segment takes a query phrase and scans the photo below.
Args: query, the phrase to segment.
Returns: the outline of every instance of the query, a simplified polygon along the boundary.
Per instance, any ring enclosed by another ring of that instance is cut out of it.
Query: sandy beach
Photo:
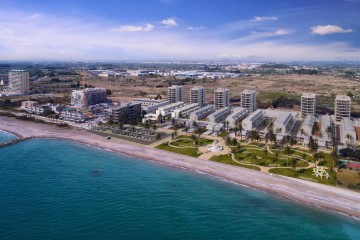
[[[84,130],[73,130],[54,127],[50,125],[16,120],[16,119],[0,116],[0,129],[14,134],[21,137],[51,138],[69,140],[74,141],[138,158],[155,161],[169,166],[181,168],[216,176],[248,187],[267,192],[313,207],[326,209],[360,219],[360,193],[348,190],[320,184],[292,178],[260,172],[244,168],[219,163],[176,154],[156,149],[146,146],[138,146],[116,140],[115,139],[107,140],[103,137],[96,135]]]

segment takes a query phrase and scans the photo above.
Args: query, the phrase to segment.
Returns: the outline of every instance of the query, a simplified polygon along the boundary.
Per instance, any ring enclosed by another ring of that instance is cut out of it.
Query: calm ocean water
[[[16,136],[2,131],[0,129],[0,143],[6,142],[11,140],[16,139]]]
[[[58,240],[63,239],[246,239],[360,239],[360,222],[334,214],[301,206],[268,194],[248,189],[207,176],[159,165],[154,163],[116,155],[112,153],[65,141],[47,140],[32,140],[0,149],[0,239]]]

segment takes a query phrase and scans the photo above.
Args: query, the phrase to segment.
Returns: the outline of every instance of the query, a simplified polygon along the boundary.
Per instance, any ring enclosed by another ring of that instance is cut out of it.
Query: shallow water
[[[171,168],[154,163],[123,156],[66,141],[32,139],[24,142],[0,149],[0,214],[0,239],[177,239],[344,239],[357,239],[360,235],[360,222],[335,214],[298,205],[272,195],[249,189],[208,176]]]
[[[11,140],[16,139],[16,136],[0,130],[0,143],[3,143]]]

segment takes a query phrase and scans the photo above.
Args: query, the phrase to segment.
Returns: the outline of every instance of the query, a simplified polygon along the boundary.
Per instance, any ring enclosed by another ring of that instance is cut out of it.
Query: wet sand
[[[326,209],[359,219],[360,219],[360,193],[349,190],[334,187],[302,180],[264,173],[253,170],[220,163],[195,158],[164,151],[146,146],[139,146],[130,144],[116,139],[106,140],[106,138],[89,132],[85,130],[69,129],[64,129],[45,124],[22,121],[11,118],[0,116],[0,129],[22,137],[51,138],[69,140],[108,150],[142,159],[155,161],[168,166],[182,168],[192,171],[204,173],[228,180],[244,186],[267,192],[313,207]]]

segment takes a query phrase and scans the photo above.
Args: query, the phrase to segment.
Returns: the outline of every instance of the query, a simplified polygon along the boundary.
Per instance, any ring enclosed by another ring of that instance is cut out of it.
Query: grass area
[[[193,140],[186,136],[180,136],[178,139],[171,142],[171,145],[181,147],[194,147]],[[199,141],[199,146],[203,146],[211,144],[214,141],[208,139],[200,138]]]
[[[257,95],[257,99],[262,102],[266,102],[278,99],[279,97],[283,96],[287,98],[292,99],[300,100],[300,96],[295,94],[282,92],[261,92]]]
[[[240,164],[232,160],[231,156],[225,155],[222,155],[218,156],[214,156],[209,159],[212,161],[228,164],[236,166],[243,167],[251,169],[260,171],[260,168],[255,166],[251,166],[243,164]]]
[[[164,143],[157,146],[155,147],[158,149],[166,150],[167,151],[176,153],[190,156],[195,157],[201,156],[200,155],[198,152],[198,148],[175,148],[168,145],[168,143]]]
[[[270,169],[269,172],[272,173],[290,177],[293,177],[301,179],[320,183],[335,186],[336,184],[336,172],[328,172],[331,178],[329,179],[317,177],[314,177],[312,168],[299,170],[298,168],[296,172],[294,177],[294,170],[290,168],[276,168],[278,169],[273,168],[275,169]]]
[[[337,180],[338,185],[355,190],[356,190],[360,191],[360,174],[359,172],[349,171],[351,170],[340,169],[342,170],[338,170],[337,178],[338,182]]]
[[[255,163],[256,165],[265,166],[275,166],[274,158],[274,154],[270,153],[271,152],[266,153],[262,150],[248,149],[253,147],[251,146],[244,146],[243,150],[239,152],[235,153],[235,156],[236,160],[241,161],[245,161],[243,162],[254,164],[254,159],[253,157],[255,154],[256,158]],[[287,156],[283,156],[279,156],[279,160],[277,161],[277,165],[280,166],[288,166],[287,163]],[[300,167],[306,167],[310,164],[304,161],[298,161],[297,166]],[[289,159],[289,165],[290,167],[292,157],[290,154]],[[280,153],[280,155],[283,155],[283,153]]]

